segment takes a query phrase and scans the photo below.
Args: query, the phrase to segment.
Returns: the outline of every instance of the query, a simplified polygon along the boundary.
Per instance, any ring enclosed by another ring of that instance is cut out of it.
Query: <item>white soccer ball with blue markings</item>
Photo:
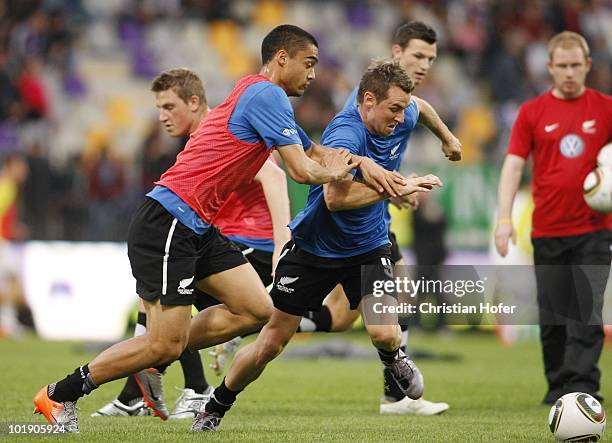
[[[604,213],[612,213],[612,166],[598,166],[589,173],[584,180],[583,189],[583,195],[587,205],[596,211]]]
[[[606,414],[600,402],[592,396],[586,393],[574,392],[565,395],[558,399],[550,411],[548,420],[550,429],[557,440],[571,442],[596,442],[601,438],[605,430],[606,424]]]

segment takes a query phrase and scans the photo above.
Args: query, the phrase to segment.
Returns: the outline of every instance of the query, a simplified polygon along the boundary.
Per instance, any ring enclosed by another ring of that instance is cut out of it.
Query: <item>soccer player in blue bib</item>
[[[401,331],[395,315],[374,319],[371,311],[372,289],[393,279],[388,227],[384,215],[389,195],[360,182],[362,174],[358,171],[353,176],[321,186],[311,186],[306,208],[291,222],[292,240],[285,246],[277,266],[271,295],[275,308],[269,323],[264,327],[256,340],[238,352],[226,378],[215,390],[204,410],[197,414],[192,427],[195,432],[217,430],[221,419],[233,404],[238,394],[262,373],[267,363],[278,356],[295,332],[302,318],[308,311],[319,310],[325,297],[338,283],[342,286],[352,309],[359,309],[364,317],[367,330],[384,366],[388,369],[404,394],[413,399],[421,398],[424,386],[420,370],[400,351]],[[362,77],[357,98],[358,106],[346,109],[336,115],[324,132],[321,143],[331,148],[348,150],[352,155],[368,157],[387,170],[396,169],[399,164],[398,144],[407,131],[411,131],[416,123],[416,111],[413,118],[406,118],[405,110],[410,106],[413,83],[407,73],[395,62],[387,61],[373,64]],[[403,197],[416,192],[427,192],[442,183],[436,176],[408,177],[399,195]],[[394,304],[395,291],[389,291],[379,300]]]
[[[398,27],[394,34],[391,50],[392,56],[408,74],[416,87],[425,79],[437,56],[437,34],[431,27],[421,21],[410,21]],[[360,314],[356,310],[350,310],[342,286],[338,285],[327,297],[320,311],[311,311],[302,319],[298,332],[338,332],[348,330],[355,322]],[[391,376],[388,370],[384,370],[384,396],[380,404],[380,414],[405,414],[425,416],[437,415],[447,410],[450,406],[444,402],[432,402],[423,398],[412,400],[404,395]],[[451,161],[461,160],[461,144],[446,126],[432,107],[425,101],[413,95],[411,101],[405,112],[405,119],[411,121],[416,120],[428,128],[440,141],[443,154]],[[395,131],[391,157],[395,160],[391,165],[397,171],[405,154],[407,145],[413,129],[406,128]],[[386,201],[387,209],[383,215],[390,229],[391,218],[388,208],[389,201],[399,207],[410,207],[414,209],[418,206],[417,194],[411,194],[403,198],[396,197]],[[389,231],[391,246],[391,260],[396,267],[396,272],[401,273],[404,262],[394,233]],[[345,103],[344,110],[357,107],[358,88],[355,88]],[[408,341],[407,325],[402,325],[402,349],[404,352]]]

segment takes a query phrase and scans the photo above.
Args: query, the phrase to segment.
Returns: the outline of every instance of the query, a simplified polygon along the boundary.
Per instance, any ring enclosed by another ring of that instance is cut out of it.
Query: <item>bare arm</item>
[[[324,155],[321,160],[325,167],[310,158],[305,154],[302,146],[298,144],[280,146],[278,150],[286,166],[290,177],[298,183],[315,185],[337,180],[344,178],[351,170],[359,166],[359,160],[352,159],[350,154],[347,150],[339,149],[332,150]]]
[[[290,221],[290,202],[287,189],[286,176],[285,172],[271,161],[267,160],[253,180],[261,183],[272,221],[274,240],[273,269],[275,269],[275,265],[283,246],[289,241],[291,236],[290,231],[287,226]]]
[[[315,161],[320,162],[321,159],[331,148],[323,146],[311,140],[311,146],[305,152],[308,157]]]
[[[361,208],[389,198],[388,194],[383,192],[379,192],[367,185],[353,180],[341,180],[324,185],[324,199],[329,210],[333,212],[337,211]],[[405,178],[407,184],[402,188],[401,195],[404,196],[417,192],[429,192],[434,186],[442,186],[442,182],[435,176],[431,174],[423,177],[417,177]]]
[[[389,171],[383,168],[368,157],[364,157],[353,154],[353,158],[357,159],[361,161],[359,167],[364,181],[375,189],[382,193],[385,192],[392,196],[398,196],[401,191],[402,186],[406,185],[404,178],[398,173],[394,171]],[[328,153],[336,150],[336,149],[320,145],[313,142],[311,146],[306,152],[309,157],[315,161],[320,162],[324,155]]]
[[[461,143],[451,132],[432,106],[426,101],[418,97],[414,96],[413,97],[419,109],[419,117],[418,121],[429,129],[442,143],[442,150],[445,156],[451,161],[457,161],[461,160]]]
[[[508,241],[511,239],[514,245],[516,242],[516,234],[512,224],[512,208],[515,197],[519,187],[525,163],[525,159],[516,155],[508,154],[504,161],[501,172],[498,190],[498,219],[495,230],[495,241],[496,249],[502,257],[506,256],[508,251]]]

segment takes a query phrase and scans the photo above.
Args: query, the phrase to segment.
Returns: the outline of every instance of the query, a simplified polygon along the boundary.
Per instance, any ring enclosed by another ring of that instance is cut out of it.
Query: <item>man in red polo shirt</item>
[[[508,240],[516,241],[511,219],[512,205],[527,158],[533,154],[532,192],[535,204],[532,229],[540,321],[540,333],[548,390],[542,402],[552,404],[565,393],[576,391],[586,392],[601,400],[599,392],[601,374],[598,365],[604,339],[602,320],[603,294],[608,276],[611,257],[606,215],[594,211],[587,206],[582,195],[582,185],[587,173],[595,167],[597,154],[612,138],[612,97],[585,87],[585,80],[592,64],[586,40],[578,34],[565,31],[553,37],[549,43],[548,69],[554,85],[550,91],[522,105],[513,128],[507,155],[501,173],[499,188],[499,217],[495,231],[496,248],[503,257],[508,253]]]

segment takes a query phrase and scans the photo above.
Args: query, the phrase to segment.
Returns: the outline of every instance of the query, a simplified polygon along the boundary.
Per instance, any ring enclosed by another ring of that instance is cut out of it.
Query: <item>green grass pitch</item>
[[[443,415],[432,417],[398,416],[382,416],[377,412],[383,384],[380,364],[374,353],[370,359],[354,360],[322,359],[313,360],[280,358],[269,365],[261,378],[240,395],[237,404],[223,420],[219,433],[193,436],[189,431],[190,420],[163,422],[153,417],[123,418],[89,418],[90,414],[117,394],[123,382],[117,381],[106,385],[78,402],[81,434],[61,437],[13,437],[12,441],[42,441],[75,440],[85,442],[229,441],[278,442],[321,441],[358,442],[365,441],[464,442],[527,442],[554,441],[547,427],[548,408],[539,404],[545,389],[538,340],[522,342],[512,347],[500,347],[493,334],[464,332],[444,335],[412,335],[410,344],[416,350],[458,354],[459,361],[416,360],[426,379],[426,399],[449,402],[451,408]],[[0,385],[0,422],[44,422],[44,417],[32,415],[32,397],[42,385],[59,379],[79,365],[91,359],[94,354],[83,352],[80,344],[47,342],[32,338],[13,341],[0,341],[0,367],[2,378]],[[602,355],[602,394],[612,401],[612,345],[608,343]],[[179,363],[174,363],[165,377],[166,397],[170,410],[179,394],[174,388],[183,384]],[[288,349],[294,349],[329,339],[329,335],[297,336]],[[354,331],[332,338],[350,340],[365,347],[369,345],[364,332]],[[207,374],[210,383],[216,385],[220,380],[209,370]],[[609,429],[602,441],[612,441]]]

